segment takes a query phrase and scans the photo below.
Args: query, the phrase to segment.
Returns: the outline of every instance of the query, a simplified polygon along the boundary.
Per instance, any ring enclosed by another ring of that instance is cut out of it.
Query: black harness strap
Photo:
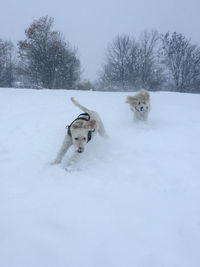
[[[70,129],[72,124],[76,121],[82,119],[80,120],[90,121],[90,115],[87,113],[81,113],[71,124],[66,126],[68,135],[71,136],[72,136],[71,133],[71,129]],[[91,140],[92,136],[92,132],[95,132],[93,131],[88,131],[87,143],[88,142]],[[87,116],[87,118],[85,117],[83,116]]]

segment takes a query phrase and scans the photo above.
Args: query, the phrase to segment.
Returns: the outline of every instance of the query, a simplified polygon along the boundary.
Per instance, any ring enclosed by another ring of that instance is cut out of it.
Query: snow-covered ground
[[[152,110],[147,124],[134,124],[132,114],[125,102],[126,93],[86,92],[81,91],[0,89],[0,267],[7,267],[200,267],[200,95],[196,95],[161,92],[151,93]],[[96,137],[90,142],[75,171],[68,173],[64,168],[66,157],[62,165],[50,166],[49,164],[55,157],[66,131],[65,126],[71,122],[81,111],[70,102],[71,95],[75,97],[79,102],[96,111],[101,115],[109,136],[107,140]]]

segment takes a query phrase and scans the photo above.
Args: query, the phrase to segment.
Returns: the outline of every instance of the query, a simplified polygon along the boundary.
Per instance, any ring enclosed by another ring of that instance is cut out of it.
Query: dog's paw
[[[66,168],[65,166],[65,171],[69,173],[71,173],[77,171],[81,171],[81,169],[76,166],[67,166]]]
[[[76,169],[71,166],[67,166],[69,167],[65,167],[65,171],[69,173],[73,173],[71,172],[76,171]]]
[[[64,168],[66,172],[72,172],[72,170],[68,167],[66,167]]]

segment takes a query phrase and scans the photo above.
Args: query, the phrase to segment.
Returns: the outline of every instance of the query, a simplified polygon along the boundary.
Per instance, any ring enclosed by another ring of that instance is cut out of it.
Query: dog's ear
[[[90,120],[87,125],[90,130],[94,129],[96,125],[96,120]]]
[[[137,102],[137,98],[133,96],[127,96],[126,100],[126,104],[127,103],[131,105],[135,105]]]
[[[149,92],[146,92],[145,97],[145,101],[149,101],[150,100],[150,96]]]
[[[148,91],[143,89],[138,93],[142,96],[142,99],[143,97],[145,101],[149,101],[150,97],[150,95]]]
[[[84,121],[78,120],[74,122],[71,127],[75,129],[82,128],[84,127]]]

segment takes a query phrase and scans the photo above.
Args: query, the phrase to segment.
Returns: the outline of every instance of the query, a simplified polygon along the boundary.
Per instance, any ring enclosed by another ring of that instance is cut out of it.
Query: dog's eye
[[[76,140],[78,140],[78,137],[73,138]]]
[[[142,103],[138,102],[138,106],[139,105]]]
[[[86,138],[86,137],[84,137],[83,139],[85,142]]]

